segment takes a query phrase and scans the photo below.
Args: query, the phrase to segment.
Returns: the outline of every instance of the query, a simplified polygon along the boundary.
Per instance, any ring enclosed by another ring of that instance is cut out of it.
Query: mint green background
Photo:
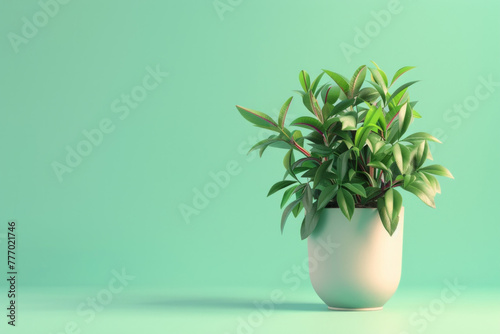
[[[500,94],[500,86],[469,113],[471,117],[445,118],[446,111],[474,94],[482,76],[500,82],[499,3],[493,0],[464,4],[453,1],[400,1],[401,11],[348,62],[339,45],[343,42],[354,45],[355,28],[363,29],[373,19],[371,12],[387,9],[387,2],[357,1],[242,1],[220,19],[210,1],[157,1],[131,2],[115,1],[70,1],[15,54],[7,37],[8,32],[21,33],[22,16],[30,17],[41,8],[36,1],[3,2],[0,6],[1,99],[0,146],[0,210],[1,233],[6,233],[6,222],[11,219],[18,221],[20,289],[43,293],[56,286],[82,290],[82,297],[106,285],[113,269],[124,268],[135,277],[133,289],[210,291],[220,287],[264,291],[287,286],[282,280],[283,273],[306,257],[306,243],[299,240],[299,220],[289,221],[283,238],[279,232],[279,197],[265,198],[269,186],[284,175],[281,163],[283,151],[268,151],[261,160],[241,153],[262,133],[242,119],[233,106],[238,104],[274,114],[298,86],[298,72],[304,69],[317,76],[323,67],[348,75],[358,66],[374,60],[390,75],[405,64],[418,66],[404,78],[423,80],[411,90],[423,117],[410,130],[437,132],[445,144],[434,147],[435,161],[450,168],[456,180],[442,179],[443,194],[437,197],[437,210],[430,209],[410,194],[403,194],[406,208],[403,271],[400,290],[442,288],[443,280],[456,278],[471,289],[499,288],[500,215],[497,206],[499,179],[494,175],[500,160],[497,148]],[[103,118],[111,119],[116,128],[60,183],[50,165],[55,161],[64,162],[66,145],[74,148],[84,137],[81,131],[96,128]],[[212,181],[209,172],[221,172],[230,161],[236,161],[241,171],[187,224],[180,212],[180,204],[192,205],[195,189],[201,189]],[[158,66],[170,75],[122,121],[111,109],[112,102],[141,83],[147,68]],[[289,117],[305,111],[296,97]],[[59,329],[48,321],[47,331]],[[302,288],[311,290],[309,281],[305,281]]]

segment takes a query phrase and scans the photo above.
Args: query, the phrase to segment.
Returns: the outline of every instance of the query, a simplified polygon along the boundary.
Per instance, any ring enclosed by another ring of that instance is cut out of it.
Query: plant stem
[[[400,111],[398,111],[387,125],[386,129],[388,129],[392,123],[393,121],[396,117],[397,115],[398,117],[399,112]]]
[[[400,186],[403,184],[399,183],[394,183],[391,187],[389,182],[381,187],[382,193],[372,199],[372,201],[375,201],[380,198],[384,196],[387,191],[391,188],[395,188]]]
[[[295,140],[292,139],[292,142],[295,147],[305,155],[308,157],[311,157],[311,153],[309,152],[298,144]]]
[[[365,164],[361,154],[359,156],[362,163],[363,164],[358,164],[365,173],[366,171],[366,170],[363,165],[364,164]]]

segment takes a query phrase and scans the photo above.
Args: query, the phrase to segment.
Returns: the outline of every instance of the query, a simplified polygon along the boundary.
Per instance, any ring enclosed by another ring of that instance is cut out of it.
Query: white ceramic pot
[[[379,217],[377,209],[356,208],[351,221],[347,220],[340,210],[335,208],[328,208],[323,210],[315,230],[308,238],[309,265],[310,277],[313,287],[320,298],[333,310],[380,310],[395,292],[400,281],[402,260],[402,247],[404,215],[404,208],[401,209],[398,227],[391,237],[385,229]]]

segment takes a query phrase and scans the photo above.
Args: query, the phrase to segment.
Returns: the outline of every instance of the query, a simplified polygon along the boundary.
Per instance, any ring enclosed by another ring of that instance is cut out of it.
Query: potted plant
[[[313,287],[321,299],[332,309],[353,310],[365,310],[380,309],[396,290],[399,283],[401,272],[403,217],[402,197],[398,188],[412,193],[429,206],[435,207],[434,198],[441,189],[435,175],[454,178],[444,166],[434,164],[423,166],[427,159],[432,159],[428,141],[440,141],[424,131],[408,135],[407,130],[415,118],[422,118],[415,109],[416,101],[411,101],[408,90],[416,81],[408,82],[393,90],[394,82],[414,67],[407,66],[398,70],[390,82],[384,72],[374,63],[375,67],[359,66],[350,80],[340,74],[325,70],[311,82],[307,71],[300,71],[299,79],[302,90],[297,91],[310,114],[295,119],[286,126],[286,118],[292,96],[283,104],[277,120],[259,111],[236,106],[243,117],[258,127],[267,129],[275,133],[253,146],[250,151],[259,150],[261,156],[268,147],[287,148],[283,162],[286,172],[284,178],[270,187],[268,196],[284,189],[281,203],[282,213],[281,232],[290,213],[297,217],[304,209],[304,216],[300,229],[301,239],[308,239],[310,277]],[[333,253],[320,255],[322,245],[327,238],[336,240],[340,246]],[[334,81],[320,85],[324,73]],[[309,133],[303,134],[300,130],[288,128],[305,128]],[[368,73],[372,80],[365,80]]]

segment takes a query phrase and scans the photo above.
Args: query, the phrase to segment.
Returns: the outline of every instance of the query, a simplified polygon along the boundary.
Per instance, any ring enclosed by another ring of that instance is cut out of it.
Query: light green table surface
[[[222,334],[245,333],[349,333],[358,334],[371,333],[406,334],[425,333],[429,334],[464,333],[500,334],[500,290],[485,290],[468,287],[457,295],[453,302],[443,303],[441,293],[446,286],[440,288],[423,290],[400,289],[381,311],[363,312],[342,312],[328,311],[309,286],[296,291],[280,289],[283,297],[282,302],[274,304],[274,309],[263,315],[254,304],[270,299],[273,289],[237,289],[233,288],[198,291],[179,289],[175,291],[165,291],[128,290],[114,296],[112,301],[100,312],[96,312],[93,320],[86,322],[87,318],[77,313],[77,307],[89,297],[95,296],[99,291],[91,288],[83,290],[60,289],[39,291],[27,289],[19,300],[18,326],[6,329],[5,321],[0,325],[1,333],[51,334],[62,333],[178,333],[203,334],[218,333]],[[428,321],[422,313],[426,309],[431,311]],[[77,323],[77,331],[71,331],[71,322]],[[69,325],[69,331],[64,330]]]

